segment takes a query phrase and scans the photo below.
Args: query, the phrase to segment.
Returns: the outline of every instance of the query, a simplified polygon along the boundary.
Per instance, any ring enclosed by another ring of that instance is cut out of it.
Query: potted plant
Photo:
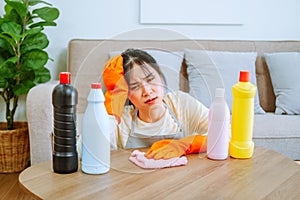
[[[6,121],[3,129],[0,133],[0,151],[9,150],[5,152],[0,152],[0,171],[20,171],[24,166],[17,166],[18,169],[13,169],[15,164],[8,164],[8,169],[2,165],[7,165],[8,161],[4,160],[4,154],[18,147],[8,147],[6,140],[17,144],[22,137],[18,136],[14,139],[6,139],[6,137],[15,137],[7,131],[14,130],[21,127],[27,131],[27,136],[23,138],[28,141],[28,131],[27,126],[14,122],[14,116],[17,108],[20,95],[26,95],[32,87],[38,84],[46,82],[50,80],[51,76],[50,72],[45,66],[49,58],[45,49],[49,45],[49,40],[44,32],[44,27],[49,26],[56,26],[55,20],[59,17],[59,10],[47,2],[39,0],[5,0],[4,13],[0,18],[0,95],[4,100],[6,107]],[[15,163],[14,158],[8,158]],[[27,158],[15,159],[18,161]],[[20,144],[26,148],[26,144]],[[24,150],[18,149],[19,153]],[[11,157],[14,155],[9,155],[7,157]],[[29,153],[27,157],[29,158]]]

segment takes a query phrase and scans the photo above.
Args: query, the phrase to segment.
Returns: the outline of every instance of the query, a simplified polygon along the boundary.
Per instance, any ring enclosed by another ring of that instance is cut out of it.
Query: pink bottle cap
[[[101,89],[102,87],[101,83],[92,83],[91,86],[92,89]]]
[[[250,72],[245,70],[241,70],[240,73],[239,81],[242,82],[249,82],[250,80]]]
[[[60,84],[70,84],[71,74],[70,72],[61,72],[60,75]]]

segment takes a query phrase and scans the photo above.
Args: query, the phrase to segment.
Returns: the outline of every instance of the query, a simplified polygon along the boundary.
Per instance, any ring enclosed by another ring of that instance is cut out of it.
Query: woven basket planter
[[[6,130],[6,123],[0,121],[0,173],[8,173],[19,172],[26,168],[29,164],[30,156],[29,139],[28,126],[27,122],[14,122],[15,130]]]

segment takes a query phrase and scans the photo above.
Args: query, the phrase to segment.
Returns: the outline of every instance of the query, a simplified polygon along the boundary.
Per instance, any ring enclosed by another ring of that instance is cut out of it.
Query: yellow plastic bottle
[[[254,148],[254,143],[252,139],[253,134],[254,118],[254,97],[256,93],[257,87],[249,82],[250,76],[250,71],[240,71],[239,82],[232,87],[233,100],[232,107],[231,133],[231,139],[229,145],[229,153],[231,157],[240,159],[251,158],[253,154]]]

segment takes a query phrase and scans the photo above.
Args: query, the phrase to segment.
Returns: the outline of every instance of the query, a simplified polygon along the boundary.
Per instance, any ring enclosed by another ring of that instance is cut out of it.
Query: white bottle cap
[[[225,89],[223,88],[216,88],[215,93],[215,97],[224,97],[225,91]]]

